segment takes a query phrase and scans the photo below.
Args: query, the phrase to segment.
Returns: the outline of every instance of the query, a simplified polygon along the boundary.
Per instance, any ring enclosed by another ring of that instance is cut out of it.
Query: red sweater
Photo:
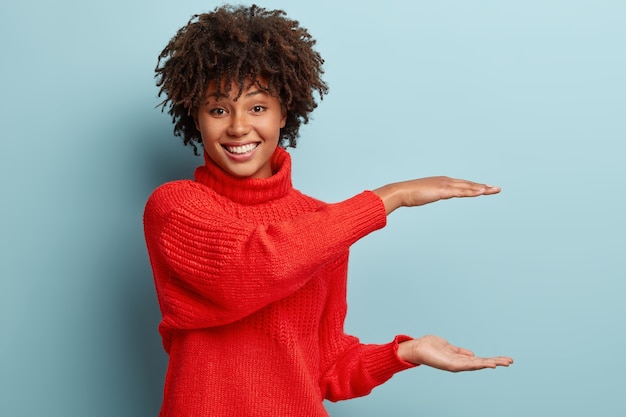
[[[279,147],[272,159],[274,176],[267,179],[242,179],[229,176],[205,157],[205,165],[196,169],[195,181],[184,180],[168,183],[156,189],[147,202],[144,218],[145,235],[163,319],[159,327],[169,359],[161,417],[219,416],[290,417],[327,416],[322,399],[335,401],[365,395],[397,372],[412,366],[396,357],[398,343],[409,338],[399,335],[393,342],[383,345],[361,344],[357,338],[344,334],[343,327],[346,310],[346,284],[349,247],[359,239],[387,224],[383,203],[374,193],[367,191],[340,203],[327,204],[304,195],[291,186],[291,157]]]

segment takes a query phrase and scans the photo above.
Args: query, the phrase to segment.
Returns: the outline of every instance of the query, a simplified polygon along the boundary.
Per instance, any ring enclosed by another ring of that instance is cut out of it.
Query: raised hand
[[[500,188],[490,185],[482,184],[460,179],[456,179],[443,176],[438,176],[412,180],[389,184],[372,191],[382,199],[388,214],[400,207],[410,207],[423,205],[445,199],[495,194],[500,192]]]

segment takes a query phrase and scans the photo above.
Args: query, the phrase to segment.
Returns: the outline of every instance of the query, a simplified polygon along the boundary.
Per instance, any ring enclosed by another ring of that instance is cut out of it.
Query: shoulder
[[[156,188],[151,194],[147,200],[144,213],[144,217],[161,217],[166,216],[176,208],[188,205],[194,205],[194,202],[202,201],[207,202],[212,199],[208,198],[212,193],[209,188],[193,180],[176,180],[164,184]]]
[[[292,188],[286,198],[298,203],[295,204],[301,204],[309,208],[307,211],[313,211],[318,210],[329,205],[327,202],[321,200],[306,194],[295,188]]]
[[[193,180],[187,179],[182,180],[176,180],[165,183],[156,188],[151,194],[148,201],[157,199],[159,200],[164,199],[166,200],[177,197],[178,195],[199,192],[205,187]]]

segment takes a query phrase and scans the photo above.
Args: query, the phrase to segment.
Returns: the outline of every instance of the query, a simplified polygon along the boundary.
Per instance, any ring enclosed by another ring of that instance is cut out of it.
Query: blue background
[[[296,2],[284,0],[263,2],[264,7],[285,9],[317,38],[331,92],[316,111],[293,154],[295,187],[321,199],[336,201],[389,182],[432,175],[447,175],[502,185],[499,196],[449,201],[392,213],[387,227],[354,245],[350,274],[348,330],[367,342],[387,342],[397,333],[441,335],[484,356],[511,355],[517,362],[510,368],[455,375],[423,367],[399,374],[368,397],[329,405],[332,416],[422,415],[427,416],[625,416],[626,368],[625,154],[626,124],[626,2],[616,1],[336,1]],[[189,177],[200,160],[173,138],[169,117],[159,111],[153,77],[157,54],[193,13],[211,10],[219,3],[208,1],[4,1],[0,5],[1,154],[0,414],[7,416],[157,416],[166,362],[157,331],[159,314],[143,240],[141,219],[144,202],[153,188],[168,180]]]

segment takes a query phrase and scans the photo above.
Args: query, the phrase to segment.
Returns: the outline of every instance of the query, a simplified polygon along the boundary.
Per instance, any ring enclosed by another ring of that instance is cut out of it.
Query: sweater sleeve
[[[300,215],[290,220],[258,225],[237,221],[225,214],[213,203],[200,195],[186,196],[170,208],[162,209],[163,196],[153,195],[147,203],[145,217],[146,238],[153,268],[160,269],[168,279],[156,281],[166,326],[174,328],[194,328],[216,326],[234,322],[277,300],[281,299],[301,288],[319,267],[348,248],[359,239],[385,225],[386,217],[382,203],[374,193],[366,191],[343,202],[320,206],[317,211]]]
[[[380,345],[374,344],[363,344],[356,342],[349,346],[324,374],[321,381],[322,392],[325,398],[332,401],[339,401],[367,395],[376,387],[387,381],[396,373],[417,366],[397,358],[398,343],[412,339],[408,336],[398,334],[392,342]]]
[[[344,324],[347,311],[346,292],[347,281],[345,273],[335,275],[332,289],[328,298],[320,331],[321,371],[320,385],[324,398],[334,401],[343,400],[367,395],[377,386],[389,380],[395,373],[417,366],[399,359],[397,353],[399,343],[412,338],[404,335],[397,335],[392,342],[385,344],[363,344],[355,337],[344,333]]]

